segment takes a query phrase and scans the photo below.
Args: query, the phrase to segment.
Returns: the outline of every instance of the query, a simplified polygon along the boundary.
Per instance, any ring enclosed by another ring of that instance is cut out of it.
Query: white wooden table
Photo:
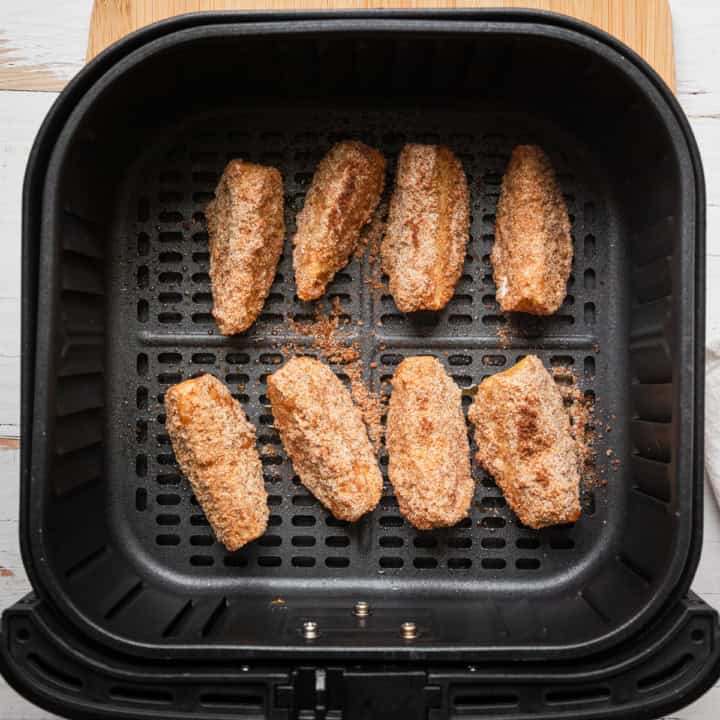
[[[57,91],[83,65],[92,0],[0,0],[0,219],[0,241],[4,253],[0,265],[0,609],[7,607],[30,590],[19,553],[17,517],[18,510],[19,436],[21,192],[25,164],[35,133],[57,95]],[[671,0],[674,27],[678,97],[689,117],[702,153],[708,189],[707,328],[708,340],[720,343],[720,40],[720,3],[716,0]],[[706,488],[705,533],[702,559],[693,587],[708,603],[720,608],[720,512],[712,494]],[[29,704],[6,685],[0,677],[0,720],[47,720],[53,716]],[[720,685],[716,686],[696,703],[673,716],[679,720],[718,720],[720,716]]]

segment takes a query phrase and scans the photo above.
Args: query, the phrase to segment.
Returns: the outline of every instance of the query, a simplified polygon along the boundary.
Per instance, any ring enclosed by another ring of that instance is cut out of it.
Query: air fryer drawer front
[[[397,718],[405,720],[443,720],[466,717],[539,718],[543,720],[592,717],[634,719],[667,716],[698,697],[716,682],[720,669],[720,630],[716,612],[692,595],[676,605],[660,622],[651,623],[643,638],[597,660],[582,659],[571,662],[459,663],[429,664],[416,662],[347,664],[340,661],[325,661],[229,662],[208,657],[199,662],[150,663],[93,646],[32,596],[4,612],[0,640],[0,670],[11,685],[32,701],[53,712],[77,718],[190,718],[204,720],[243,717],[262,717],[272,720]]]
[[[544,14],[342,15],[254,23],[245,15],[196,16],[133,36],[83,71],[53,109],[29,166],[26,203],[24,311],[35,334],[24,339],[23,547],[26,564],[38,595],[98,643],[142,657],[338,658],[417,660],[586,656],[639,632],[657,613],[683,596],[694,572],[701,538],[702,379],[704,194],[695,142],[675,101],[644,63],[600,32]],[[335,522],[299,484],[277,440],[265,394],[265,376],[288,356],[287,345],[308,343],[287,321],[314,310],[294,298],[289,243],[264,314],[246,336],[221,337],[209,319],[208,250],[203,208],[227,159],[238,156],[278,166],[283,173],[289,234],[315,164],[329,145],[342,137],[358,137],[382,149],[390,162],[388,188],[403,141],[446,142],[460,155],[471,184],[472,238],[460,285],[450,306],[441,313],[412,318],[398,313],[390,297],[367,282],[374,269],[367,256],[341,272],[330,288],[348,315],[347,333],[360,344],[367,384],[381,393],[401,357],[422,352],[437,354],[461,384],[476,382],[533,351],[549,366],[570,368],[599,417],[595,481],[584,485],[584,515],[575,525],[534,532],[518,524],[491,479],[474,466],[478,487],[469,520],[443,532],[417,533],[403,521],[388,484],[379,509],[353,526]],[[216,543],[176,464],[164,427],[163,393],[170,384],[204,370],[218,375],[242,400],[265,448],[264,467],[271,508],[270,528],[262,540],[230,555]],[[500,179],[513,145],[539,142],[553,158],[572,216],[575,256],[568,300],[555,317],[510,325],[505,342],[488,260]],[[351,611],[358,600],[368,601],[373,611],[363,623]],[[305,636],[306,622],[318,623],[317,637]],[[403,634],[407,622],[416,624],[413,638]]]

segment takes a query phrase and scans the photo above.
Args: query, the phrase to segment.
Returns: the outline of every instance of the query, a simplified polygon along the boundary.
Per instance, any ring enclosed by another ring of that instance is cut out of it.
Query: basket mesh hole
[[[521,537],[516,540],[516,546],[520,549],[535,549],[539,548],[540,544],[540,540],[538,538],[530,537]]]
[[[423,535],[414,539],[414,546],[418,548],[433,548],[437,546],[438,542],[436,538],[432,536],[428,535]]]
[[[472,565],[472,561],[468,558],[450,558],[448,561],[448,568],[452,570],[456,570],[469,569]]]
[[[292,545],[299,547],[311,547],[315,545],[316,541],[315,537],[311,536],[292,536]]]
[[[506,567],[506,563],[505,559],[501,558],[483,558],[481,562],[482,567],[486,569],[503,569]]]
[[[312,567],[316,565],[316,560],[314,557],[306,556],[294,556],[291,560],[291,564],[296,567]]]
[[[393,536],[387,536],[379,538],[379,546],[386,548],[391,548],[403,547],[404,541],[401,537]]]
[[[345,547],[349,546],[350,542],[350,538],[343,536],[330,536],[326,538],[326,545],[330,547]]]
[[[147,490],[144,488],[139,488],[136,490],[135,503],[136,510],[143,512],[147,507]]]
[[[532,570],[540,568],[541,563],[539,559],[535,558],[519,558],[515,564],[516,568],[524,570]]]
[[[330,568],[344,568],[349,566],[350,562],[348,558],[342,557],[332,556],[334,557],[327,557],[325,561],[326,566]]]
[[[381,568],[402,568],[404,564],[403,558],[397,557],[393,557],[385,556],[380,558],[379,563]]]
[[[497,529],[504,528],[507,523],[505,519],[501,517],[492,516],[490,517],[486,517],[482,519],[481,524],[482,528]]]
[[[436,559],[431,557],[416,557],[413,562],[414,567],[420,569],[432,569],[437,567],[438,563]]]
[[[139,322],[144,323],[148,322],[149,316],[149,304],[146,300],[142,299],[137,302],[137,318]]]

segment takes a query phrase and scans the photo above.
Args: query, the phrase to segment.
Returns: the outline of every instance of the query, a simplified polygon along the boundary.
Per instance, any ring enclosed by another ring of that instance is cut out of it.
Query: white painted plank
[[[83,66],[87,41],[92,0],[67,0],[63,2],[52,0],[23,0],[17,3],[6,0],[2,5],[2,16],[0,20],[0,54],[2,61],[0,68],[0,89],[30,89],[37,87],[58,90]]]
[[[37,130],[57,95],[53,93],[20,92],[0,91],[0,238],[3,244],[3,260],[0,264],[0,437],[19,437],[20,329],[21,204],[23,179],[26,164]]]
[[[673,23],[675,53],[676,57],[676,74],[677,94],[687,114],[692,116],[720,114],[720,76],[717,71],[720,60],[720,47],[717,42],[718,27],[720,29],[720,4],[715,0],[670,0]]]
[[[15,449],[0,449],[0,608],[4,609],[18,600],[30,590],[29,585],[20,554],[17,517],[19,504],[19,451]],[[2,707],[0,702],[0,713]]]

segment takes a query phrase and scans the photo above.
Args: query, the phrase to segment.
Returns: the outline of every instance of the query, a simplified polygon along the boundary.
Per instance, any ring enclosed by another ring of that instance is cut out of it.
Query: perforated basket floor
[[[117,226],[119,238],[110,261],[110,325],[123,343],[111,351],[110,405],[121,410],[109,435],[112,455],[111,504],[115,531],[141,553],[139,561],[159,566],[187,591],[231,594],[257,583],[279,596],[296,582],[320,588],[335,580],[360,593],[384,575],[398,594],[454,592],[487,596],[521,588],[525,593],[556,591],[559,583],[576,584],[584,569],[610,542],[617,525],[607,519],[623,512],[625,467],[611,468],[607,450],[623,458],[627,439],[618,429],[625,426],[626,330],[615,309],[625,304],[625,274],[612,219],[615,212],[606,181],[578,142],[551,125],[547,117],[497,112],[427,113],[299,108],[289,116],[273,108],[206,116],[169,132],[140,159],[125,184],[128,200]],[[295,297],[290,237],[316,164],[334,141],[356,137],[382,150],[390,163],[386,195],[391,191],[396,158],[404,142],[445,143],[458,153],[468,176],[471,195],[471,237],[463,273],[452,301],[444,311],[409,317],[398,312],[390,295],[367,285],[372,269],[366,258],[352,261],[328,288],[325,307],[336,297],[350,321],[345,327],[348,339],[360,341],[365,379],[371,389],[387,394],[394,368],[405,355],[432,354],[440,358],[461,387],[506,368],[531,351],[539,355],[547,367],[568,367],[587,396],[595,396],[598,417],[613,418],[612,429],[597,440],[597,477],[607,477],[608,488],[583,490],[583,517],[575,524],[536,532],[522,526],[509,509],[494,482],[473,463],[477,486],[470,516],[454,528],[420,533],[403,521],[387,479],[385,451],[379,457],[387,482],[380,507],[354,525],[334,520],[299,482],[280,444],[266,394],[266,377],[288,358],[281,348],[290,342],[302,346],[311,340],[294,332],[287,320],[311,318],[315,307]],[[163,394],[170,384],[209,371],[228,384],[257,428],[271,513],[267,534],[237,553],[229,553],[218,544],[177,466],[164,425]],[[552,156],[571,216],[575,253],[568,297],[556,316],[507,322],[495,303],[490,261],[495,211],[502,175],[514,144],[538,142]],[[207,237],[203,213],[226,162],[235,157],[279,167],[284,179],[288,236],[276,279],[259,320],[246,335],[221,337],[212,319]],[[628,566],[629,583],[641,581]]]

